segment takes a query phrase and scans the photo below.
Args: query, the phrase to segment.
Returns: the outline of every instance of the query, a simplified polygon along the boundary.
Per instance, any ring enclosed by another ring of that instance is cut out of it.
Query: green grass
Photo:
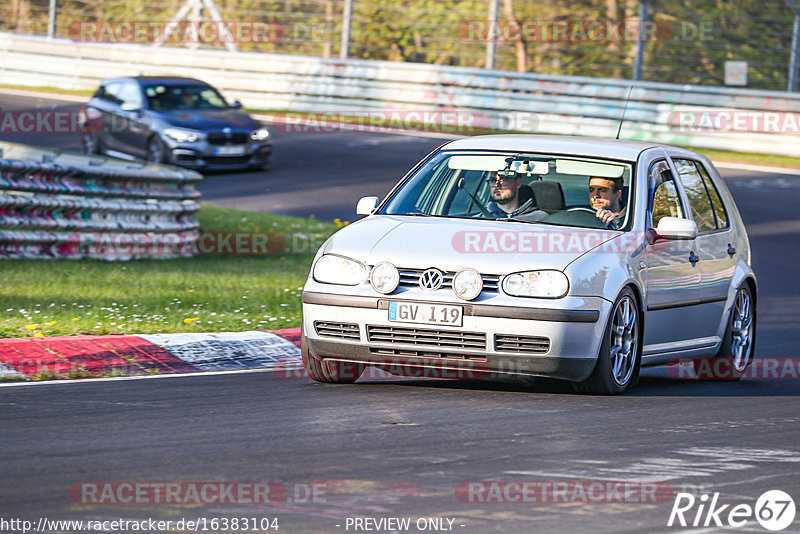
[[[341,225],[317,221],[241,211],[204,205],[197,214],[204,232],[277,232],[285,237],[287,245],[281,253],[258,256],[200,256],[193,258],[166,260],[136,260],[125,262],[110,262],[99,260],[5,260],[0,262],[3,283],[0,287],[0,337],[23,337],[36,335],[115,334],[262,330],[297,327],[300,323],[301,306],[300,295],[314,255],[319,245]]]

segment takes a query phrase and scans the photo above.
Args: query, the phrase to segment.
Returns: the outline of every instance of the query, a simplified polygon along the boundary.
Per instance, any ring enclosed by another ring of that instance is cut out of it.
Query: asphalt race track
[[[729,505],[719,516],[723,522],[736,504],[753,506],[765,490],[781,489],[800,501],[800,370],[798,366],[800,287],[797,278],[800,190],[800,175],[722,169],[748,228],[759,285],[757,357],[782,362],[774,376],[748,377],[738,383],[710,383],[678,378],[662,369],[645,370],[637,388],[621,397],[579,396],[563,383],[545,380],[531,385],[472,383],[373,376],[348,386],[319,384],[292,374],[260,372],[142,380],[103,380],[29,384],[0,388],[0,517],[30,520],[171,520],[206,520],[207,532],[230,532],[212,518],[278,519],[279,532],[388,532],[453,531],[461,533],[520,532],[715,532],[721,530],[705,512],[718,492],[716,506]],[[413,163],[444,140],[393,135],[275,133],[275,165],[267,172],[212,175],[201,184],[205,202],[296,215],[350,219],[358,196],[382,195]],[[117,494],[102,504],[91,501],[105,483],[209,483],[273,482],[275,501],[249,505],[246,498],[200,504],[156,502],[120,503]],[[677,491],[696,495],[696,504],[684,514],[689,527],[667,526]],[[14,141],[77,149],[78,139],[55,135]],[[0,96],[2,110],[31,105],[36,99]],[[657,482],[659,499],[639,498],[636,489]],[[602,485],[607,481],[628,481],[635,490],[630,495]],[[736,531],[767,532],[753,516]],[[526,497],[512,483],[540,482]],[[576,492],[599,480],[603,488],[583,497]],[[383,522],[387,518],[411,518],[409,528]],[[800,532],[800,518],[782,532]],[[74,529],[51,527],[48,532],[78,532]],[[354,517],[376,521],[356,523]]]

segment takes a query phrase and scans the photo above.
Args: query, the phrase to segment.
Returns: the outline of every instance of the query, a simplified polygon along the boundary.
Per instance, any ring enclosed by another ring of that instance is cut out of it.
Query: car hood
[[[470,266],[484,274],[504,274],[527,269],[565,269],[572,261],[620,235],[619,231],[577,228],[551,225],[432,217],[419,217],[376,215],[364,219],[342,229],[327,242],[324,252],[342,255],[373,265],[382,261],[388,261],[400,268],[426,269],[433,266],[445,271],[456,271]]]
[[[246,112],[236,109],[225,109],[223,110],[202,110],[184,111],[180,110],[158,113],[159,117],[171,126],[203,131],[217,131],[227,127],[239,131],[251,131],[262,126],[262,124],[250,117]]]

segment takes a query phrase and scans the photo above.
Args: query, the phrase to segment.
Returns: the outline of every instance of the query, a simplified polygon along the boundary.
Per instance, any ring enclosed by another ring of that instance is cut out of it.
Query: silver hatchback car
[[[694,151],[639,142],[553,136],[499,135],[466,138],[443,145],[415,166],[381,202],[376,196],[360,199],[356,212],[365,217],[334,234],[318,251],[303,292],[302,354],[308,375],[316,381],[344,383],[356,381],[368,364],[398,375],[467,379],[509,376],[550,377],[572,381],[580,393],[619,394],[637,383],[640,367],[690,361],[699,378],[739,380],[754,354],[757,288],[747,234],[731,195],[710,160]]]

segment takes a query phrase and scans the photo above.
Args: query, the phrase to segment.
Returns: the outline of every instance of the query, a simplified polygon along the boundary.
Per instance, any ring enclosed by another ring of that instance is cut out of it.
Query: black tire
[[[164,143],[156,136],[152,136],[148,142],[146,160],[152,163],[167,163],[167,149]]]
[[[303,364],[309,378],[318,382],[325,383],[350,384],[356,381],[361,375],[366,367],[365,364],[349,362],[344,362],[336,360],[319,358],[310,353],[308,349],[304,333],[301,332],[301,351]]]
[[[612,307],[594,370],[588,379],[582,382],[573,383],[574,388],[578,393],[608,395],[621,394],[629,388],[635,386],[638,380],[641,359],[642,331],[641,315],[632,290],[626,287],[620,293]]]
[[[698,358],[693,360],[693,367],[698,379],[714,381],[737,381],[741,379],[754,355],[756,332],[756,308],[751,287],[745,282],[737,290],[727,323],[726,331],[719,350],[716,355],[710,358]]]

